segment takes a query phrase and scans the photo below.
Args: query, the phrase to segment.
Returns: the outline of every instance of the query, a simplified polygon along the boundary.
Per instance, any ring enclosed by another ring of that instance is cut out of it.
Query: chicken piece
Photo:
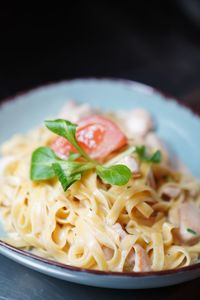
[[[146,272],[150,271],[150,262],[148,256],[146,252],[139,244],[135,244],[134,246],[135,254],[135,264],[133,270],[135,272]]]
[[[200,210],[197,206],[192,203],[183,203],[180,208],[179,211],[179,237],[182,243],[191,244],[193,244],[199,239],[200,235]]]
[[[132,173],[139,173],[139,165],[136,159],[132,156],[127,156],[123,158],[116,164],[121,164],[125,165],[130,169]]]
[[[144,136],[150,131],[152,130],[154,126],[153,121],[149,113],[146,111],[142,109],[136,109],[132,110],[124,121],[127,128],[133,136],[135,135]]]
[[[66,105],[62,108],[59,114],[59,118],[63,118],[72,122],[76,123],[82,119],[91,115],[95,113],[96,111],[92,108],[91,108],[89,104],[79,104],[71,100],[72,101],[68,101]]]

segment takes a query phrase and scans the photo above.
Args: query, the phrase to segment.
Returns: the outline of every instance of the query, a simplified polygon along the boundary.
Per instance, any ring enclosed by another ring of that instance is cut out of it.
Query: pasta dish
[[[127,111],[117,111],[106,113],[96,110],[86,104],[78,104],[70,100],[56,118],[45,121],[45,125],[35,129],[23,135],[17,134],[1,146],[0,169],[0,221],[3,225],[7,234],[5,241],[16,247],[65,264],[95,270],[127,272],[146,272],[180,268],[197,262],[200,257],[200,182],[174,162],[162,140],[158,138],[153,119],[147,111],[138,108]]]

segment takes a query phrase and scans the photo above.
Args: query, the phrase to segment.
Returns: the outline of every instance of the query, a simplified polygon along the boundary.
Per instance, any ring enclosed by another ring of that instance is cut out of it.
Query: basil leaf
[[[160,163],[161,161],[161,154],[160,150],[157,150],[154,154],[150,155],[149,154],[147,151],[147,150],[145,146],[136,146],[135,152],[138,154],[140,160],[147,162],[154,163]]]
[[[70,122],[66,120],[62,119],[58,119],[54,120],[46,120],[45,123],[46,127],[51,131],[58,135],[63,137],[67,139],[77,150],[86,160],[90,160],[91,161],[90,157],[87,154],[81,147],[78,143],[76,139],[76,131],[77,125]]]
[[[105,182],[110,184],[115,185],[121,186],[127,184],[131,176],[131,172],[129,168],[127,166],[123,165],[114,165],[110,167],[104,167],[100,165],[99,164],[96,168],[97,173],[100,178]]]
[[[55,161],[59,160],[52,150],[50,148],[46,147],[40,147],[34,151],[32,155],[31,166],[30,174],[31,180],[46,180],[55,177],[55,173],[52,167],[52,163],[57,162]]]
[[[51,166],[53,166],[53,169],[60,182],[62,186],[64,191],[65,191],[75,182],[81,179],[81,173],[77,173],[70,175],[66,175],[65,171],[63,169],[59,163],[55,163]]]
[[[197,235],[197,232],[190,228],[187,228],[187,232],[188,232],[194,235]]]

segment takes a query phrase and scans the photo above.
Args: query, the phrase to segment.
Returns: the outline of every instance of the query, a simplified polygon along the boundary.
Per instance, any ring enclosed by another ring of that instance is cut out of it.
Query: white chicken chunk
[[[126,112],[126,115],[123,121],[124,123],[124,125],[130,135],[134,136],[138,136],[143,137],[150,131],[154,128],[153,120],[148,112],[142,109],[134,109],[127,114]]]
[[[183,203],[180,208],[179,211],[179,228],[180,226],[179,232],[179,236],[182,242],[184,243],[191,244],[196,242],[196,241],[200,236],[200,210],[195,204],[191,203]]]

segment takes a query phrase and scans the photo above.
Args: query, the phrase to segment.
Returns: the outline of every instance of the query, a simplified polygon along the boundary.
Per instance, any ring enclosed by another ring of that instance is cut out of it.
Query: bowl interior
[[[42,124],[43,120],[57,114],[62,106],[69,99],[73,99],[82,102],[86,102],[107,111],[111,111],[117,109],[123,109],[123,110],[141,107],[148,110],[153,116],[156,126],[158,135],[164,140],[170,149],[174,158],[178,156],[192,173],[194,175],[200,178],[200,169],[198,164],[199,158],[199,151],[200,141],[199,137],[200,127],[200,119],[185,108],[179,105],[172,99],[166,99],[160,94],[151,88],[141,84],[127,81],[115,80],[76,80],[54,84],[42,87],[21,95],[10,101],[4,103],[0,108],[0,126],[1,130],[0,143],[3,142],[14,134],[26,132],[33,127]],[[0,237],[5,235],[4,229],[0,225]]]

